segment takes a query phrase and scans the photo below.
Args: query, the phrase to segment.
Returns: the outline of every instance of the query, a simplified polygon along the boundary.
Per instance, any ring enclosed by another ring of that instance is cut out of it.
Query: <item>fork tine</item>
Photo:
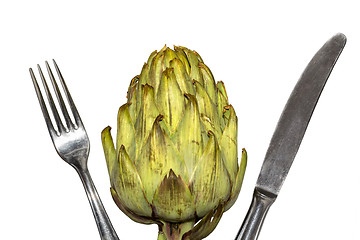
[[[76,123],[79,127],[81,125],[82,127],[82,122],[80,116],[74,103],[70,93],[68,89],[64,79],[57,64],[53,58],[53,63],[55,67],[57,73],[63,88],[67,99],[74,117]]]
[[[61,134],[65,132],[67,131],[62,123],[62,122],[56,107],[53,100],[52,96],[49,90],[49,88],[43,73],[41,69],[40,65],[37,65],[40,76],[46,93],[50,106],[51,109],[57,125],[59,133]]]
[[[74,126],[70,118],[69,114],[67,110],[63,99],[61,95],[60,91],[53,74],[49,65],[47,61],[46,60],[45,64],[52,83],[54,89],[60,106],[62,113],[63,113],[66,124],[69,129],[74,128]]]
[[[29,70],[34,86],[41,108],[43,115],[45,119],[46,124],[51,136],[57,135],[53,125],[52,123],[48,112],[42,95],[40,89],[33,71],[31,67]]]

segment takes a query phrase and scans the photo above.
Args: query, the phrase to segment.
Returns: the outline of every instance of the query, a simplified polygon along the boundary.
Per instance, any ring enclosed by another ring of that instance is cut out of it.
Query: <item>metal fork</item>
[[[39,65],[37,65],[38,69],[47,97],[52,112],[57,126],[57,130],[54,128],[34,73],[32,69],[29,69],[30,73],[49,133],[55,148],[60,157],[69,164],[76,170],[80,177],[84,186],[86,193],[94,215],[101,239],[106,240],[117,240],[119,239],[114,229],[102,203],[98,194],[87,167],[87,160],[89,155],[90,145],[89,139],[83,124],[67,87],[60,71],[55,61],[53,60],[54,65],[58,76],[69,104],[75,122],[72,121],[66,107],[62,96],[48,62],[46,62],[46,67],[62,112],[66,124],[66,128],[62,121],[55,105],[44,76]]]

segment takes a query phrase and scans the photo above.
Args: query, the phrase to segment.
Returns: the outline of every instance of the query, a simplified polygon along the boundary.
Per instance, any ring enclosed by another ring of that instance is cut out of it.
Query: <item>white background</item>
[[[331,75],[316,108],[296,158],[278,198],[269,211],[259,239],[360,239],[358,228],[360,224],[359,162],[360,110],[360,16],[356,1],[343,0],[261,1],[51,1],[13,1],[0,2],[0,88],[1,120],[0,199],[0,239],[99,239],[97,229],[82,185],[75,171],[58,157],[51,143],[33,87],[28,69],[53,58],[57,60],[80,113],[91,141],[89,168],[100,195],[120,239],[157,239],[157,227],[134,223],[118,210],[110,195],[107,171],[100,140],[100,132],[108,125],[116,127],[117,108],[124,103],[129,81],[140,72],[142,66],[151,52],[164,46],[182,45],[197,51],[212,71],[216,79],[225,81],[230,102],[235,107],[239,120],[239,148],[246,147],[249,157],[244,183],[238,201],[222,218],[217,228],[207,239],[234,239],[251,202],[252,194],[267,147],[287,98],[307,64],[318,49],[338,31],[347,35],[348,42]]]

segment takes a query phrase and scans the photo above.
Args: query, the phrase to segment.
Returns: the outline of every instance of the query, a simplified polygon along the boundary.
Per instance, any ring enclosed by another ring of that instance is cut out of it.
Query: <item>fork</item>
[[[56,107],[42,71],[39,65],[37,65],[40,76],[47,96],[48,102],[54,117],[58,129],[55,129],[50,117],[34,73],[31,67],[29,70],[45,121],[53,143],[56,150],[60,157],[74,168],[80,176],[93,212],[94,217],[102,240],[119,240],[98,194],[87,167],[87,161],[89,154],[90,146],[90,142],[83,124],[75,105],[56,62],[52,60],[69,105],[73,116],[74,122],[73,122],[65,105],[63,98],[50,67],[47,61],[45,62],[48,73],[61,109],[66,126],[65,127]]]

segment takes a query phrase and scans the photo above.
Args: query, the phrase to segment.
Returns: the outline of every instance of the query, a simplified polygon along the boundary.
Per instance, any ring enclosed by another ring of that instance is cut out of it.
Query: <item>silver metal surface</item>
[[[117,240],[119,239],[113,227],[102,203],[98,194],[87,167],[87,160],[89,155],[90,145],[89,139],[79,114],[77,110],[63,78],[55,61],[53,62],[70,107],[75,122],[72,121],[68,112],[62,96],[54,76],[48,63],[46,61],[46,67],[61,109],[63,117],[65,121],[65,126],[56,107],[41,69],[38,64],[38,70],[47,96],[49,105],[53,114],[57,129],[55,129],[49,114],[34,73],[30,67],[30,74],[34,84],[35,89],[43,114],[49,132],[53,143],[57,152],[61,158],[75,169],[81,178],[83,184],[97,224],[101,239],[106,240]]]
[[[328,78],[332,70],[346,43],[346,37],[342,34],[337,34],[324,44],[322,48],[318,51],[307,66],[292,92],[282,113],[272,138],[256,184],[252,203],[238,234],[235,240],[250,240],[257,239],[266,215],[271,205],[275,200],[288,173],[302,140],[311,117],[318,100]]]
[[[252,202],[246,217],[239,231],[238,235],[236,239],[239,240],[248,240],[257,239],[258,236],[261,230],[261,228],[267,213],[270,207],[276,200],[276,195],[272,195],[271,193],[263,192],[259,189],[255,188],[253,195]]]
[[[346,42],[346,37],[342,34],[337,34],[324,44],[324,45],[315,55],[307,66],[292,92],[282,113],[272,138],[263,163],[261,171],[256,184],[257,187],[277,195],[286,177],[298,150],[313,112],[321,93],[332,70]]]

